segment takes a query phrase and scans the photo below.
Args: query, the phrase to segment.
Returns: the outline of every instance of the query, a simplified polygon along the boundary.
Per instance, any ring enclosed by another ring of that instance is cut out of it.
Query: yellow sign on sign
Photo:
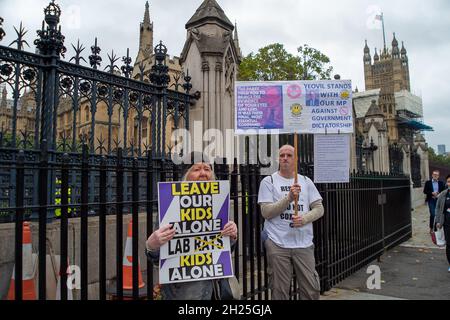
[[[60,179],[56,178],[56,183],[57,187],[55,189],[55,205],[61,205],[61,189],[60,187],[62,182]],[[56,208],[55,211],[55,215],[56,217],[60,217],[61,215],[61,208]],[[71,204],[71,188],[68,188],[68,204]],[[69,207],[68,209],[68,213],[70,213],[72,212],[72,208]],[[59,184],[59,189],[58,187]]]

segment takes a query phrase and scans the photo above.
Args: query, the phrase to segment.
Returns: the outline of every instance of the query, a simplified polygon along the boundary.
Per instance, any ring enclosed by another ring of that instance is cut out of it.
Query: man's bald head
[[[279,149],[280,153],[283,151],[290,151],[294,153],[295,152],[295,148],[292,146],[287,144],[285,145],[284,145]]]
[[[283,145],[279,150],[279,156],[280,174],[284,177],[289,178],[294,175],[295,163],[295,149],[293,146],[289,145]]]

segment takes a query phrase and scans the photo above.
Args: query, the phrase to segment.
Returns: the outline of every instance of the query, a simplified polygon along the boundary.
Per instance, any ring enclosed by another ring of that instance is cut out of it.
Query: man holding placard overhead
[[[294,147],[286,145],[279,149],[279,171],[263,179],[260,186],[258,200],[262,214],[265,219],[263,238],[267,256],[269,273],[269,284],[272,291],[272,300],[289,300],[289,291],[292,278],[292,268],[295,272],[301,299],[318,300],[320,296],[320,282],[318,274],[315,269],[314,247],[313,240],[313,222],[322,217],[324,213],[322,198],[314,184],[308,177],[302,176],[297,173],[297,160]]]

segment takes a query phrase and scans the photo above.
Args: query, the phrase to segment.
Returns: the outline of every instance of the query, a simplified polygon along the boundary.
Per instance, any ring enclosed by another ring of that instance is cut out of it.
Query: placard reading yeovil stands
[[[208,279],[224,278],[233,276],[230,241],[229,237],[222,237],[220,233],[229,220],[230,194],[230,188],[229,181],[212,181],[206,182],[199,181],[195,182],[163,182],[158,184],[159,212],[159,220],[160,226],[172,224],[176,231],[174,238],[160,248],[160,284],[196,281]]]
[[[313,134],[324,133],[353,133],[352,100],[352,86],[350,80],[342,80],[326,81],[299,81],[277,82],[237,82],[235,88],[235,124],[235,134],[260,134],[283,133],[309,133]]]

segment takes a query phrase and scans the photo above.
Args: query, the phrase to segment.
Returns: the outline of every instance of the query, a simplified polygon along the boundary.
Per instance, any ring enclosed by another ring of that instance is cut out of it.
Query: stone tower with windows
[[[394,33],[391,50],[385,47],[379,54],[375,48],[373,63],[371,57],[370,50],[367,44],[367,40],[364,50],[364,64],[365,86],[366,92],[367,90],[378,89],[384,87],[389,91],[396,92],[404,90],[410,91],[410,83],[409,68],[407,52],[402,41],[402,47],[400,50],[398,42]]]
[[[390,49],[384,41],[382,50],[373,52],[373,57],[366,41],[363,51],[363,56],[365,83],[365,92],[355,92],[353,101],[357,116],[356,122],[358,130],[365,139],[363,146],[367,160],[366,169],[385,172],[398,173],[410,174],[415,185],[427,179],[427,173],[425,169],[428,165],[427,147],[421,132],[434,130],[423,123],[423,108],[422,99],[411,92],[408,54],[402,41],[401,48],[394,32]],[[421,163],[415,161],[420,156]]]
[[[389,49],[385,46],[379,53],[375,48],[373,63],[371,57],[370,50],[366,42],[364,49],[364,55],[363,59],[364,63],[365,87],[366,91],[376,89],[380,89],[379,98],[379,106],[385,117],[388,129],[389,143],[395,143],[399,141],[399,131],[396,118],[397,112],[396,108],[395,93],[405,90],[410,92],[410,83],[408,59],[406,50],[403,43],[401,50],[394,32],[392,43],[392,48]]]

